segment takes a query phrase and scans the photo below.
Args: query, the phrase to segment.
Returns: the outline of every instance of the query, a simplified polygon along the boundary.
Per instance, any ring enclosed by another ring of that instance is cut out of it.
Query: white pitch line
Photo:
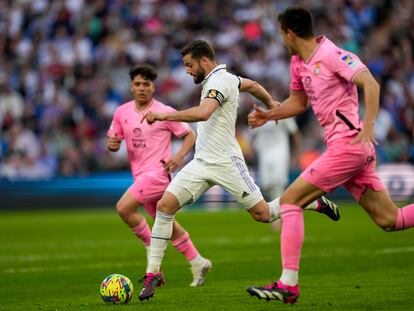
[[[386,248],[378,250],[375,251],[376,254],[388,254],[405,253],[409,253],[414,252],[414,246],[407,246],[409,247],[391,248]]]
[[[136,262],[132,263],[111,263],[99,264],[77,265],[72,266],[68,265],[64,265],[45,267],[20,268],[7,268],[2,271],[5,274],[14,274],[37,273],[41,273],[49,271],[57,271],[80,270],[86,270],[106,268],[118,268],[133,267],[137,267],[137,263]]]
[[[24,250],[30,247],[41,247],[42,249],[55,248],[61,248],[63,243],[67,247],[77,247],[81,246],[92,247],[98,247],[111,246],[116,245],[127,246],[131,245],[131,241],[125,240],[111,240],[103,239],[101,240],[85,240],[73,242],[74,241],[64,241],[66,242],[58,241],[55,242],[51,241],[40,241],[32,242],[34,241],[25,242],[1,243],[0,248],[3,250],[18,250],[22,249]]]
[[[90,253],[89,254],[71,253],[67,254],[64,253],[60,254],[36,254],[14,255],[6,255],[0,256],[0,262],[26,262],[47,261],[62,260],[83,259],[87,259],[92,257]]]

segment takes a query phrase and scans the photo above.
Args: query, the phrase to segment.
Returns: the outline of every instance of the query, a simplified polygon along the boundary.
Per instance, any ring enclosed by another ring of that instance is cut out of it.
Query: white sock
[[[273,222],[279,219],[280,219],[281,215],[280,198],[281,197],[279,197],[274,200],[268,203],[270,215],[269,222]],[[315,200],[309,204],[303,209],[307,210],[317,210],[319,206],[318,200]]]
[[[146,246],[145,245],[146,251],[147,261],[147,265],[148,265],[150,258],[149,256],[150,252],[150,245]]]
[[[319,206],[318,201],[319,200],[316,200],[307,205],[304,209],[307,210],[317,210]]]
[[[282,272],[282,276],[281,274],[280,280],[283,284],[289,286],[293,286],[297,285],[298,281],[298,272],[297,270],[287,269],[283,269]]]
[[[147,273],[158,273],[160,270],[160,268],[168,242],[171,238],[173,226],[174,215],[170,215],[162,212],[157,211],[154,224],[152,230],[150,247],[148,264],[147,265]]]
[[[276,220],[280,219],[281,215],[281,209],[279,201],[280,201],[280,199],[279,197],[274,200],[270,202],[268,202],[270,216],[269,218],[269,222],[272,222]]]
[[[200,265],[203,261],[204,259],[205,258],[200,255],[197,255],[196,257],[189,261],[189,262],[191,265],[192,266],[196,266]]]

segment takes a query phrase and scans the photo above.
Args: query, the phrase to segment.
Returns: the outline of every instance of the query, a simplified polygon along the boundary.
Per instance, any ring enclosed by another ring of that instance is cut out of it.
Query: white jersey
[[[258,168],[262,187],[263,187],[272,192],[271,196],[280,196],[288,182],[289,169],[290,159],[289,136],[299,130],[293,117],[288,119],[279,120],[278,125],[271,121],[258,128],[254,129],[253,133],[255,137],[254,142],[254,146],[258,156]]]
[[[197,137],[194,158],[202,160],[209,163],[216,163],[230,160],[232,156],[244,159],[241,149],[236,139],[235,134],[236,130],[235,127],[239,103],[239,89],[241,82],[241,78],[226,71],[226,65],[219,65],[208,74],[202,83],[203,88],[201,95],[201,99],[208,98],[214,98],[219,102],[219,106],[210,117],[207,121],[199,122],[197,128]]]
[[[277,157],[278,152],[289,152],[289,136],[293,134],[298,131],[298,126],[293,118],[289,118],[287,119],[279,120],[277,125],[272,121],[267,122],[266,124],[253,130],[253,134],[255,135],[254,146],[258,152],[260,157],[260,153],[269,153],[274,155]]]

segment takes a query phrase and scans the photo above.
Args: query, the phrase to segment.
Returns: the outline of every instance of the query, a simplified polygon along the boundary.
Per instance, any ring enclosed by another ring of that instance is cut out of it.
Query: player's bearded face
[[[206,75],[205,74],[205,70],[201,68],[199,62],[197,67],[198,67],[196,72],[193,76],[193,77],[195,84],[199,84],[204,80]]]
[[[187,54],[183,57],[183,61],[186,68],[186,73],[192,76],[194,80],[194,83],[197,84],[201,83],[205,78],[206,74],[205,75],[205,70],[201,67],[200,62],[192,58],[191,54]]]

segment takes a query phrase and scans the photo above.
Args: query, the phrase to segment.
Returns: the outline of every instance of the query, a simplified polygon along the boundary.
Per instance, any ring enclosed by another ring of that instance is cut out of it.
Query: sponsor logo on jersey
[[[359,63],[350,56],[352,55],[346,54],[342,56],[341,59],[344,62],[350,67],[354,69],[358,66]]]
[[[134,128],[133,131],[134,136],[138,137],[142,136],[142,130],[139,128]]]

